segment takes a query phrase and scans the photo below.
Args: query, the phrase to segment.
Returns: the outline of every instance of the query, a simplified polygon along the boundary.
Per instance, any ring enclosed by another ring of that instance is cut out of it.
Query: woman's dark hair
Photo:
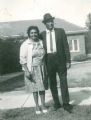
[[[30,31],[34,29],[37,31],[39,37],[39,30],[37,26],[29,26],[27,30],[28,37],[30,37]]]

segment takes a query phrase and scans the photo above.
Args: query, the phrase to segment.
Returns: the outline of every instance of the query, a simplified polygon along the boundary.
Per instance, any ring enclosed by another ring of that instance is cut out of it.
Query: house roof
[[[0,36],[6,36],[21,35],[26,35],[26,31],[29,26],[34,25],[38,26],[40,30],[41,31],[45,30],[45,27],[43,23],[42,24],[42,20],[23,20],[25,21],[20,21],[6,22],[0,22]],[[65,28],[63,29],[67,32],[72,31],[84,31],[84,28],[68,22],[62,19],[56,18],[54,22],[55,22],[55,27],[61,28],[59,27],[63,28]]]

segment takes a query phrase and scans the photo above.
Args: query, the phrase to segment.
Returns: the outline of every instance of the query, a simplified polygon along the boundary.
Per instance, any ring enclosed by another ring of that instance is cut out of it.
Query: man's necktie
[[[50,49],[52,53],[53,51],[53,45],[52,34],[50,30]]]

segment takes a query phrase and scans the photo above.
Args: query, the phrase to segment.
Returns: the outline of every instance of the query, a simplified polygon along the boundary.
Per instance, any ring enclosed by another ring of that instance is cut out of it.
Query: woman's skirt
[[[43,63],[43,65],[33,66],[32,69],[32,78],[35,82],[35,83],[30,80],[26,77],[25,78],[25,87],[27,92],[34,92],[43,91],[48,89],[48,77],[46,67]]]

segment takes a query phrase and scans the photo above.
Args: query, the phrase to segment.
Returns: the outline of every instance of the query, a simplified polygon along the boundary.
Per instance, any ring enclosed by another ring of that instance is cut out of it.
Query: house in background
[[[71,59],[73,60],[75,56],[82,54],[82,55],[87,55],[88,54],[88,48],[89,46],[87,45],[86,39],[85,39],[85,35],[87,31],[86,31],[86,29],[83,28],[76,25],[74,25],[75,24],[70,23],[62,19],[57,18],[55,19],[55,27],[62,28],[66,31],[66,34],[67,34],[67,39],[68,39],[69,47],[70,48],[70,52],[71,52]],[[11,42],[15,42],[15,43],[18,42],[19,43],[19,41],[27,37],[27,34],[26,34],[27,28],[32,25],[35,25],[39,27],[41,33],[41,31],[45,30],[45,27],[44,24],[42,23],[42,20],[25,20],[25,21],[2,22],[0,23],[0,37],[2,39],[2,42],[4,40],[4,42],[8,40],[9,41],[9,38],[11,39],[10,41],[11,41],[10,44],[11,44]],[[9,50],[11,51],[12,48],[9,48],[12,47],[11,45],[9,45],[9,47],[7,48],[9,52]],[[15,48],[16,52],[19,52],[19,51],[17,51]],[[5,47],[3,43],[3,47]],[[13,44],[13,48],[14,48],[14,44]],[[15,54],[15,51],[14,51],[14,54]],[[7,60],[6,60],[6,63],[7,63]],[[17,45],[15,45],[16,47]],[[9,67],[9,64],[8,64]],[[19,57],[18,55],[17,55]],[[7,42],[8,43],[8,42]],[[19,49],[19,48],[18,48]],[[13,49],[14,50],[14,49]]]
[[[67,35],[67,37],[68,41],[71,54],[71,59],[74,60],[75,60],[75,57],[81,55],[86,56],[87,55],[86,52],[86,47],[85,36],[86,30],[82,30],[84,31],[74,31],[70,32],[72,31],[66,33]]]
[[[72,60],[73,58],[73,57],[79,54],[86,54],[86,51],[88,51],[86,47],[88,45],[84,45],[86,44],[85,40],[85,36],[86,30],[83,28],[68,22],[62,19],[56,18],[55,21],[55,27],[61,28],[60,27],[65,29],[67,36],[67,37],[69,44],[71,54]],[[41,31],[45,30],[45,26],[43,25],[42,20],[27,20],[25,21],[20,21],[8,22],[4,22],[0,23],[0,35],[3,36],[11,37],[11,36],[15,38],[15,37],[18,38],[17,36],[26,36],[26,32],[28,27],[32,25],[37,25],[39,27],[40,31]]]
[[[58,20],[55,20],[55,25],[58,27],[64,28],[64,29],[66,32],[67,38],[69,45],[71,55],[71,59],[74,60],[76,57],[77,56],[81,55],[86,56],[87,55],[86,51],[88,50],[85,50],[89,48],[87,47],[86,49],[86,42],[87,44],[85,37],[85,35],[87,31],[86,29],[79,26],[73,24],[63,20],[62,19],[60,23],[57,21],[60,19],[56,19]]]

